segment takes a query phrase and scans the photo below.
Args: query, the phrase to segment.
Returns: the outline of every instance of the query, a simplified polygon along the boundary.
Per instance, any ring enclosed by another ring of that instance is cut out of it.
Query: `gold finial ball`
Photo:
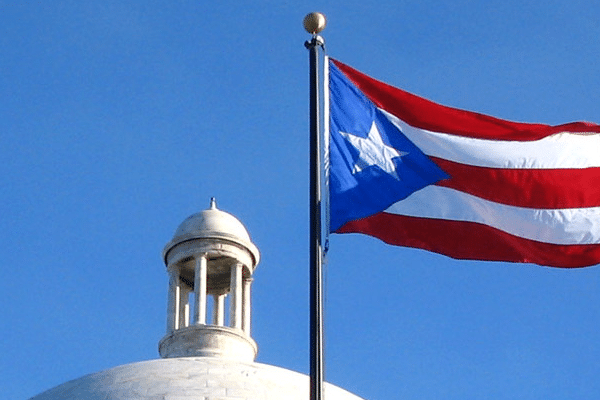
[[[303,21],[304,29],[309,33],[314,35],[319,33],[325,29],[326,25],[326,18],[324,14],[317,12],[313,12],[306,15]]]

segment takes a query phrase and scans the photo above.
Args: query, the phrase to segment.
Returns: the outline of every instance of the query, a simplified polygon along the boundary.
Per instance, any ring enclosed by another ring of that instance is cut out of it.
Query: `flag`
[[[555,126],[513,122],[437,104],[371,78],[336,60],[329,59],[329,153],[330,231],[336,233],[362,233],[376,237],[390,244],[424,249],[459,259],[522,262],[558,267],[583,267],[600,263],[600,125],[578,122]]]

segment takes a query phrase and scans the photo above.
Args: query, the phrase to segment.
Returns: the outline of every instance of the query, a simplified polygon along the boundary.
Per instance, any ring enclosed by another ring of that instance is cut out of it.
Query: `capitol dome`
[[[81,399],[90,400],[134,400],[143,399],[170,400],[198,399],[215,400],[240,400],[244,399],[263,400],[307,400],[309,396],[309,380],[307,376],[290,370],[258,363],[240,363],[217,358],[203,357],[160,359],[124,365],[82,377],[53,388],[30,400]],[[361,400],[360,398],[336,386],[324,384],[324,397],[328,400]]]
[[[198,399],[207,400],[307,400],[309,396],[309,377],[294,371],[254,362],[259,347],[251,337],[251,291],[252,277],[259,260],[259,253],[243,224],[232,215],[218,209],[213,198],[210,208],[193,215],[182,222],[163,250],[163,257],[169,278],[167,302],[166,335],[159,341],[158,349],[161,359],[133,363],[90,374],[55,387],[35,396],[30,400],[140,400],[145,399],[168,400]],[[358,396],[325,382],[323,389],[326,400],[361,400]]]

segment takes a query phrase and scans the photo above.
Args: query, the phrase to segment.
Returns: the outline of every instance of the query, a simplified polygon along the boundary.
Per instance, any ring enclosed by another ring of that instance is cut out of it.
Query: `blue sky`
[[[325,36],[328,54],[376,78],[441,103],[513,120],[556,124],[579,120],[600,122],[599,6],[593,1],[384,1],[369,3],[352,0],[325,2],[256,1],[246,5],[236,1],[94,1],[0,2],[0,186],[0,251],[2,255],[0,369],[0,398],[23,399],[79,376],[130,362],[157,358],[157,343],[165,332],[167,278],[160,254],[183,218],[208,206],[211,195],[217,198],[218,206],[242,219],[263,256],[253,283],[253,336],[260,348],[257,361],[308,373],[308,58],[302,21],[305,14],[318,9],[329,17]],[[597,339],[600,316],[600,269],[561,270],[528,265],[458,261],[419,250],[391,247],[364,235],[333,236],[326,271],[326,377],[330,381],[368,399],[597,399],[600,395],[600,344]]]

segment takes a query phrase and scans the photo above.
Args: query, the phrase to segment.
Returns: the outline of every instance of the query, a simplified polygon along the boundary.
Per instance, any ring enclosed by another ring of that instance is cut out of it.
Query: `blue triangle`
[[[366,217],[382,211],[397,202],[404,199],[414,192],[449,177],[446,173],[442,170],[405,136],[342,72],[330,62],[330,144],[329,148],[330,166],[330,231],[334,232],[349,221]],[[366,138],[374,121],[377,126],[384,143],[407,155],[393,159],[399,180],[376,165],[370,166],[353,175],[352,170],[358,159],[359,151],[338,132],[344,132]]]

